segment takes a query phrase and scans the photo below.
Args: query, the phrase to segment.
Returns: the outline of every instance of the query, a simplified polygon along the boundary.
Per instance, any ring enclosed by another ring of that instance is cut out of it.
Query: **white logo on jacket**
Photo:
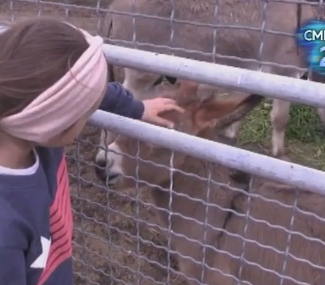
[[[42,252],[39,257],[37,257],[35,261],[32,263],[30,267],[33,268],[44,269],[46,266],[49,255],[51,244],[51,240],[41,236],[40,239],[42,247]]]

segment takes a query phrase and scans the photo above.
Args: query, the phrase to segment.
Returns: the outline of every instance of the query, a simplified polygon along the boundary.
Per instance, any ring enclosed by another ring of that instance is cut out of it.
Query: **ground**
[[[168,259],[167,253],[160,247],[166,246],[166,240],[160,235],[159,230],[147,224],[156,222],[155,213],[149,205],[150,199],[146,190],[137,191],[133,189],[121,192],[117,192],[108,188],[96,178],[93,163],[99,136],[99,130],[91,126],[87,126],[77,142],[73,145],[67,147],[68,162],[71,180],[71,192],[75,221],[74,248],[76,285],[97,284],[103,285],[110,284],[153,284],[153,280],[157,283],[166,283],[169,277],[172,285],[185,284],[182,278],[176,274],[168,275],[168,266],[177,270],[177,264],[172,258]],[[287,130],[287,148],[290,156],[298,159],[301,163],[313,166],[325,170],[325,154],[323,129],[312,108],[294,105],[291,111],[291,117]],[[268,117],[271,105],[267,102],[248,117],[240,135],[240,143],[242,147],[265,153],[270,147],[270,125]],[[37,15],[40,7],[43,15],[58,15],[65,18],[66,11],[63,7],[2,0],[0,6],[0,23],[9,21],[13,18],[18,19]],[[97,27],[96,13],[86,10],[71,11],[68,15],[72,22],[90,31],[95,31]],[[97,2],[93,0],[79,0],[72,3],[88,6]],[[101,1],[102,5],[107,5],[106,1]],[[53,0],[52,3],[61,3]]]
[[[292,104],[290,112],[290,119],[286,131],[286,150],[292,160],[296,162],[323,170],[325,170],[325,130],[316,114],[315,109],[309,106],[294,104]],[[271,109],[271,103],[269,100],[264,104],[262,104],[259,108],[255,109],[247,119],[245,124],[242,129],[240,135],[240,142],[241,146],[247,148],[255,150],[259,152],[269,153],[270,145],[271,141],[270,137],[271,133],[271,127],[269,119],[269,113]]]

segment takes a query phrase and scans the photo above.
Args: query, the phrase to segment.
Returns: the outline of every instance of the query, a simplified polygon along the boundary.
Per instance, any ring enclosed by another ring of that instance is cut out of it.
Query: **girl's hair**
[[[55,83],[69,71],[70,67],[74,65],[81,55],[86,51],[89,46],[83,34],[73,27],[61,21],[47,18],[38,18],[21,22],[15,24],[0,35],[0,118],[17,113],[33,101],[39,95]]]

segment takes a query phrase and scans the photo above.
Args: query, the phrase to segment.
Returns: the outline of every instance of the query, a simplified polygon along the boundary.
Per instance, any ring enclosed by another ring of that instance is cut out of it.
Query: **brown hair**
[[[61,21],[48,18],[38,18],[16,23],[11,28],[0,34],[0,117],[16,113],[25,107],[40,94],[60,79],[70,69],[89,46],[89,45],[81,32]]]

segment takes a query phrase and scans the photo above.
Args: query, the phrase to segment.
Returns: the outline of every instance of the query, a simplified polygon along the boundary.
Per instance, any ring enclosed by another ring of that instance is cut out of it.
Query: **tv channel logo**
[[[296,34],[298,46],[303,50],[306,58],[307,63],[309,68],[315,72],[320,74],[325,75],[325,21],[317,20],[310,20],[302,25],[297,31]]]

